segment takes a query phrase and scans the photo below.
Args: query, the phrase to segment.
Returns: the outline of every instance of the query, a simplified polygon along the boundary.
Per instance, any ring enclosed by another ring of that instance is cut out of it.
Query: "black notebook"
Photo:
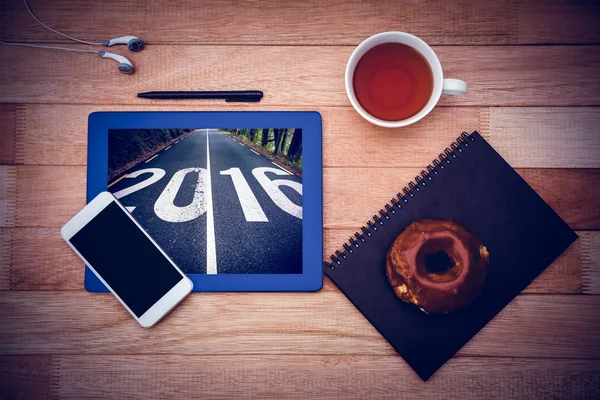
[[[347,243],[326,264],[325,273],[416,372],[425,381],[433,374],[578,238],[575,233],[476,131],[469,135],[464,133],[419,176],[392,199]],[[401,301],[395,294],[386,276],[385,259],[387,251],[398,235],[413,222],[424,218],[456,220],[480,239],[490,253],[490,263],[482,292],[474,303],[460,310],[444,315],[425,314],[414,305]]]

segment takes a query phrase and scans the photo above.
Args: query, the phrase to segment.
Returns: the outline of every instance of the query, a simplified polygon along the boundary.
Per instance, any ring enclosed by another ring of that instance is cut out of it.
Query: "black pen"
[[[228,102],[258,102],[263,96],[263,91],[251,90],[249,91],[158,91],[139,93],[136,95],[141,98],[154,99],[224,99]]]

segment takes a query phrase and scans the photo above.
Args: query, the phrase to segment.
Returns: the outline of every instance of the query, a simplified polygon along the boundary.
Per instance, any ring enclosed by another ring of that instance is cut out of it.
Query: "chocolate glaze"
[[[414,304],[427,313],[437,314],[455,311],[472,303],[479,295],[484,284],[489,260],[489,253],[480,240],[454,220],[441,220],[425,219],[412,223],[398,236],[388,251],[386,259],[386,270],[389,281],[398,297],[403,300]]]

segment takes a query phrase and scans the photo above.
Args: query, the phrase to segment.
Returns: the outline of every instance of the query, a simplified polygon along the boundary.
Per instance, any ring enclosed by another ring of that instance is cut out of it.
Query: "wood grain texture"
[[[0,238],[2,245],[0,249],[0,290],[42,290],[46,291],[69,290],[83,290],[83,266],[81,260],[69,249],[60,236],[58,228],[0,228]],[[579,231],[580,239],[558,259],[537,279],[526,289],[524,293],[600,294],[600,287],[596,284],[582,284],[582,280],[595,282],[594,277],[600,274],[600,257],[591,256],[600,245],[600,232]],[[338,249],[356,229],[324,229],[324,259]],[[337,290],[331,282],[326,279],[323,286],[324,291]]]
[[[96,356],[0,356],[0,397],[10,399],[55,398],[106,398],[131,399],[143,397],[147,399],[182,398],[308,398],[396,398],[400,391],[404,398],[443,397],[467,398],[475,392],[486,398],[528,398],[567,397],[571,399],[590,398],[600,389],[599,360],[577,360],[549,359],[546,366],[536,359],[474,358],[454,358],[426,383],[420,381],[404,361],[398,356],[328,356],[312,355],[291,357],[272,355],[217,356],[155,355],[140,356],[124,355],[100,355]]]
[[[12,166],[4,166],[0,165],[0,223],[2,227],[14,226],[16,207],[15,201],[17,194],[16,168]]]
[[[61,356],[56,359],[59,376],[57,395],[62,398],[82,399],[95,397],[124,399],[139,398],[139,393],[145,392],[144,398],[162,399],[174,396],[180,398],[268,398],[279,399],[292,398],[397,399],[400,392],[403,399],[444,398],[470,398],[475,393],[481,398],[592,398],[600,389],[600,362],[596,360],[551,360],[545,365],[534,359],[509,359],[493,358],[453,359],[426,383],[420,381],[401,358],[393,356],[376,357],[368,356],[302,356],[293,358],[280,356],[176,356],[163,357],[151,356]]]
[[[52,365],[52,357],[48,356],[0,356],[0,398],[5,399],[44,399],[53,398],[51,392],[56,390],[57,386],[57,378],[54,373],[58,371]]]
[[[489,113],[489,128],[488,139],[499,153],[512,165],[524,166],[532,168],[600,168],[600,110],[593,108],[569,108],[568,115],[563,114],[561,109],[549,108],[490,108]]]
[[[51,26],[77,37],[92,40],[102,40],[127,34],[138,35],[151,44],[337,44],[356,45],[373,33],[395,30],[411,32],[432,44],[489,44],[596,43],[600,42],[600,31],[596,22],[600,17],[600,7],[593,1],[546,0],[488,1],[454,1],[451,8],[437,1],[421,2],[416,0],[390,1],[373,1],[319,2],[315,0],[301,2],[279,1],[275,4],[267,0],[229,2],[180,0],[170,2],[168,7],[161,1],[140,2],[135,0],[100,3],[89,0],[78,3],[77,18],[70,18],[72,7],[67,0],[50,2],[32,1],[32,6],[38,17]],[[43,29],[33,21],[19,1],[1,0],[0,4],[1,16],[0,33],[5,40],[50,43],[71,43]]]
[[[82,290],[84,282],[83,278],[84,270],[82,261],[68,246],[60,236],[59,228],[2,228],[0,232],[0,286],[1,290]],[[592,271],[595,267],[589,267]],[[2,281],[6,282],[2,286]]]
[[[390,129],[376,127],[363,120],[351,107],[318,107],[323,119],[324,166],[362,166],[419,167],[431,162],[432,158],[451,143],[463,131],[479,130],[514,168],[600,168],[600,108],[572,107],[534,108],[515,108],[437,107],[427,118],[408,128]],[[2,150],[0,162],[6,164],[85,165],[87,153],[87,119],[89,114],[95,111],[157,111],[161,110],[198,111],[227,110],[231,108],[223,105],[173,106],[164,107],[69,105],[28,105],[0,107],[0,129],[12,144]],[[244,105],[242,110],[287,110],[276,106]],[[15,125],[14,120],[22,121]]]
[[[154,90],[179,90],[260,89],[266,93],[260,105],[305,106],[348,106],[344,85],[345,65],[352,51],[353,46],[253,46],[157,45],[131,57],[136,67],[136,73],[130,76],[117,73],[115,63],[100,59],[96,55],[46,51],[37,49],[0,46],[0,58],[6,61],[0,64],[0,102],[23,103],[154,104],[194,104],[194,101],[158,100],[150,101],[135,97],[136,93]],[[600,46],[440,46],[434,47],[444,67],[444,76],[466,80],[470,90],[466,96],[443,96],[440,105],[470,106],[599,106],[600,79],[596,67],[600,62]]]
[[[89,398],[126,399],[205,398],[329,398],[340,397],[349,399],[382,398],[396,399],[399,392],[405,399],[439,398],[470,398],[475,392],[483,398],[562,398],[579,399],[592,398],[600,389],[599,360],[585,360],[547,359],[547,365],[536,359],[518,358],[454,358],[426,383],[420,381],[404,361],[398,356],[382,356],[312,355],[291,357],[274,355],[260,356],[256,355],[226,356],[148,355],[144,356],[122,355],[74,356],[0,356],[0,396],[11,399],[52,398],[85,399]]]
[[[586,250],[580,252],[582,289],[584,293],[596,294],[600,294],[600,270],[594,266],[600,261],[600,237],[594,232],[585,232],[580,236],[581,248]]]
[[[80,209],[85,205],[85,190],[86,176],[84,167],[38,167],[19,166],[15,167],[4,167],[5,169],[10,168],[8,172],[12,190],[8,191],[7,208],[11,207],[15,211],[8,212],[4,227],[16,226],[45,227],[48,222],[47,217],[52,214],[53,226],[61,226],[69,220]]]
[[[593,43],[598,44],[600,40],[600,26],[597,22],[600,18],[600,3],[593,0],[574,1],[570,0],[518,0],[517,4],[518,10],[518,42],[523,44],[530,43]]]
[[[13,104],[0,104],[0,164],[16,164],[15,155],[15,149],[16,133],[18,130],[16,126],[17,105]]]
[[[418,0],[403,0],[327,2],[311,0],[301,2],[260,0],[228,1],[208,1],[178,0],[167,3],[160,1],[119,0],[102,3],[89,0],[77,2],[77,18],[72,18],[73,5],[65,0],[49,2],[30,1],[37,16],[50,26],[79,38],[100,41],[124,35],[137,35],[150,44],[225,44],[274,45],[337,44],[356,45],[369,36],[379,32],[397,30],[410,32],[433,44],[504,44],[517,42],[517,7],[514,1],[488,2],[484,0],[459,0],[454,2],[450,11],[439,2],[422,2]],[[5,40],[56,43],[71,43],[36,24],[19,1],[2,0],[5,8],[1,34]]]
[[[340,291],[325,291],[313,293],[194,293],[159,324],[150,330],[143,330],[111,294],[94,294],[83,292],[19,292],[3,291],[0,295],[0,354],[10,355],[73,354],[336,354],[391,355],[396,353]],[[567,358],[600,358],[600,296],[570,295],[544,295],[530,294],[517,297],[458,353],[462,356],[481,356]]]
[[[523,169],[517,171],[546,202],[572,227],[582,230],[586,229],[597,230],[600,222],[600,169],[584,170],[561,169],[557,170],[545,169]]]
[[[13,166],[0,168],[0,172],[9,168],[14,170],[16,188],[9,193],[7,203],[14,204],[14,212],[10,213],[11,218],[4,221],[4,227],[60,227],[85,205],[85,167],[77,166]],[[361,174],[355,174],[352,168],[325,168],[323,173],[324,189],[324,227],[347,227],[352,228],[362,225],[411,180],[420,172],[421,168],[361,168]],[[516,170],[537,192],[573,229],[586,230],[600,229],[600,210],[597,206],[600,195],[600,170],[532,169],[520,169]],[[353,200],[341,205],[340,198]]]
[[[10,278],[12,266],[14,263],[13,259],[11,238],[13,236],[10,230],[12,228],[6,228],[4,229],[0,229],[0,290],[6,290],[10,289]]]

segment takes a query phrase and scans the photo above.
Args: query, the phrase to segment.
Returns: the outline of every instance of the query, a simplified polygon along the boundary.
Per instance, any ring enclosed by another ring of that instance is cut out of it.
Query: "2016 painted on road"
[[[207,170],[203,168],[187,168],[176,172],[155,202],[154,211],[157,216],[166,222],[186,222],[199,217],[206,212]],[[302,207],[295,204],[281,191],[280,186],[287,186],[295,190],[298,194],[302,195],[302,183],[286,179],[271,180],[266,176],[267,172],[279,175],[289,175],[280,169],[265,167],[260,167],[252,170],[252,174],[274,203],[283,211],[297,218],[302,219]],[[232,168],[219,172],[223,176],[230,176],[232,180],[239,202],[247,222],[268,222],[268,219],[244,176],[239,168]],[[119,199],[151,185],[162,179],[166,174],[164,170],[159,168],[149,168],[135,171],[124,178],[135,178],[147,173],[152,175],[140,182],[114,193],[115,198]],[[187,206],[175,206],[174,201],[185,177],[188,173],[197,173],[198,175],[192,201]],[[132,213],[135,207],[127,207]]]

